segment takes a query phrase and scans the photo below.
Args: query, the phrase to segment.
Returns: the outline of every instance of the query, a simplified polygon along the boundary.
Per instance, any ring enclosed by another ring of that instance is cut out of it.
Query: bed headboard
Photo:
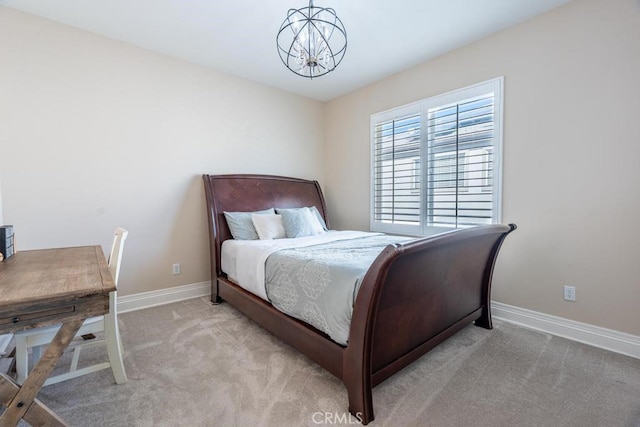
[[[316,206],[329,228],[329,222],[327,218],[324,199],[319,183],[315,181],[280,176],[262,175],[236,174],[232,175],[203,175],[208,216],[211,258],[212,282],[221,275],[220,260],[221,253],[220,248],[224,241],[232,238],[223,211],[254,211],[272,208],[292,208],[310,206]]]

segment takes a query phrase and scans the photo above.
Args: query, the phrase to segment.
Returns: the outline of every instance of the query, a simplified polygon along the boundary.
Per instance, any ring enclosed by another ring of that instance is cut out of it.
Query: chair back
[[[124,244],[126,239],[128,235],[128,230],[119,227],[115,229],[115,233],[114,239],[108,261],[108,265],[112,274],[115,283],[117,288],[119,276]]]
[[[109,312],[101,316],[96,316],[86,319],[76,334],[76,338],[82,336],[98,333],[104,331],[104,338],[84,342],[73,347],[73,354],[69,371],[61,374],[57,374],[47,379],[44,385],[52,384],[111,367],[116,383],[121,384],[128,382],[123,361],[123,349],[119,331],[117,315],[117,290],[109,292]],[[57,338],[58,326],[54,325],[19,332],[16,336],[16,371],[18,384],[23,384],[27,378],[29,362],[28,350],[30,347],[34,367],[40,358],[42,347],[46,347]],[[117,289],[124,244],[129,232],[122,228],[115,228],[114,239],[108,259],[108,265]],[[90,347],[106,342],[109,361],[86,366],[78,369],[78,361],[81,349]],[[2,392],[2,375],[0,375],[0,401]],[[59,347],[60,354],[65,349]],[[48,349],[43,357],[48,357]],[[5,425],[0,419],[0,425]],[[45,368],[35,367],[41,370]]]

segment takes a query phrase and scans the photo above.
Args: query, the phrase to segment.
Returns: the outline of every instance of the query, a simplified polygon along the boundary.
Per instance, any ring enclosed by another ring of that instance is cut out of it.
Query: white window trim
[[[399,107],[391,109],[371,115],[370,124],[370,230],[394,234],[402,234],[414,236],[421,236],[434,234],[453,229],[448,227],[427,226],[427,214],[424,202],[421,202],[420,217],[420,225],[412,225],[387,224],[375,221],[374,214],[374,200],[375,176],[374,172],[375,152],[375,125],[381,121],[398,119],[413,113],[420,112],[423,121],[427,116],[429,109],[459,102],[486,93],[487,86],[492,86],[495,99],[500,100],[494,104],[494,154],[493,167],[493,185],[495,189],[495,195],[492,208],[494,213],[491,223],[501,223],[502,219],[503,163],[503,130],[504,108],[504,75],[495,78]],[[421,132],[421,157],[426,160],[428,132]],[[421,188],[426,188],[428,162],[422,161]]]

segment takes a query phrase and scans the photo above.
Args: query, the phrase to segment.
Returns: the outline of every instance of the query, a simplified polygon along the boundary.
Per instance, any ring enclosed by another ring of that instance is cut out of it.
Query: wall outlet
[[[576,301],[576,290],[574,286],[564,286],[564,300],[569,301]]]
[[[173,274],[175,275],[179,275],[181,272],[181,265],[178,263],[174,264],[173,263],[172,270]]]

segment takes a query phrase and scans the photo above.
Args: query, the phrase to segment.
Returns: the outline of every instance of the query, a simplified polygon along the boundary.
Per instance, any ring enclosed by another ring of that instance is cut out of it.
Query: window
[[[431,234],[449,229],[496,223],[500,221],[501,147],[502,92],[503,78],[493,80],[380,113],[371,116],[372,152],[371,230],[418,235]]]

